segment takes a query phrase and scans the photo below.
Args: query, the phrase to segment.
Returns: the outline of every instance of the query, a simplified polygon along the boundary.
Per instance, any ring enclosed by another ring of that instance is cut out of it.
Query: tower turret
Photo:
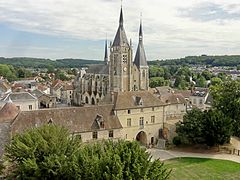
[[[105,49],[104,60],[105,64],[108,64],[108,53],[107,40],[105,40]]]
[[[139,84],[135,86],[139,87],[135,89],[143,90],[147,90],[149,87],[149,68],[148,66],[146,57],[143,42],[143,35],[142,24],[142,20],[140,20],[139,35],[139,41],[138,46],[135,57],[134,62],[134,66],[135,64],[139,72]]]
[[[122,8],[121,6],[119,21],[119,25],[112,45],[110,51],[110,64],[109,68],[110,76],[110,90],[113,91],[129,91],[133,88],[130,87],[132,86],[131,83],[132,56],[132,50],[128,42],[128,40],[124,29],[123,22],[123,13]]]

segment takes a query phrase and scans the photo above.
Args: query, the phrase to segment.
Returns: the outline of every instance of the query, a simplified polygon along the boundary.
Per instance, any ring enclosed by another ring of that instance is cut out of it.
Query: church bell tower
[[[119,26],[113,42],[110,49],[110,64],[109,68],[110,74],[110,91],[118,92],[131,91],[132,89],[131,80],[132,68],[132,51],[131,44],[128,43],[127,37],[124,29],[123,22],[123,15],[122,8],[121,6],[119,22]]]

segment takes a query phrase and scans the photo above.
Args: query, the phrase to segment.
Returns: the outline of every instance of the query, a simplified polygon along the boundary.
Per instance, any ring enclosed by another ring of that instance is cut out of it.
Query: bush
[[[181,145],[182,144],[181,139],[179,136],[175,136],[173,139],[173,144],[177,146]]]
[[[110,141],[103,141],[95,143],[87,144],[80,143],[79,139],[72,136],[65,128],[52,125],[46,125],[39,128],[30,129],[23,133],[15,136],[10,144],[6,148],[6,156],[8,161],[12,163],[12,169],[9,179],[60,179],[94,179],[99,180],[104,179],[113,179],[117,180],[124,179],[166,179],[169,177],[170,171],[163,166],[165,165],[158,160],[152,161],[150,156],[145,149],[141,148],[137,142],[121,141],[116,142]]]

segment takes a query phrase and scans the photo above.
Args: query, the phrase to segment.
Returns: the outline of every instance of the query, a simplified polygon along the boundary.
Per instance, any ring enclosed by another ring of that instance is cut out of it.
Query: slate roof
[[[70,90],[74,90],[74,88],[72,84],[65,84],[63,87],[64,92],[65,91]]]
[[[0,92],[6,92],[10,89],[11,89],[10,85],[4,80],[0,80]]]
[[[161,95],[165,95],[171,93],[173,91],[171,87],[167,86],[161,86],[159,87],[155,87],[155,89],[156,89],[158,94]]]
[[[7,102],[0,110],[0,123],[11,123],[18,114],[19,113],[19,109],[11,102]]]
[[[181,94],[176,94],[171,93],[163,95],[159,98],[164,102],[170,104],[186,104],[186,101],[183,95]]]
[[[105,64],[95,64],[97,65],[93,64],[95,65],[89,65],[88,70],[87,68],[86,73],[97,74],[104,74],[108,75],[109,73],[109,65]]]
[[[55,124],[66,127],[72,132],[88,132],[98,130],[95,119],[98,115],[102,116],[104,123],[105,128],[103,128],[107,130],[114,129],[118,129],[122,128],[119,119],[114,115],[112,111],[113,105],[105,105],[103,106],[79,107],[62,108],[46,109],[37,110],[31,111],[20,112],[16,118],[12,125],[12,132],[15,133],[21,132],[27,128],[39,126],[47,123],[50,121]]]
[[[112,47],[115,46],[128,46],[129,48],[129,45],[125,31],[123,25],[123,18],[122,7],[120,11],[119,26],[113,42]]]
[[[183,98],[187,98],[188,99],[191,95],[192,91],[191,93],[191,90],[175,90],[174,88],[174,93],[179,94],[181,94],[185,97]]]
[[[16,101],[20,101],[31,100],[35,100],[38,98],[34,96],[28,92],[13,92],[15,93],[11,93],[7,95],[3,98],[3,101],[9,101],[7,100]]]
[[[31,94],[38,98],[44,94],[46,94],[40,90],[36,89],[35,90],[31,92]]]
[[[142,25],[142,23],[140,23],[139,36],[139,41],[138,46],[135,57],[134,62],[134,63],[137,67],[148,66],[147,62],[144,48],[143,43]]]
[[[112,96],[114,97],[113,100],[110,94],[106,95],[100,104],[109,104],[113,103],[114,105],[114,109],[119,110],[128,109],[132,109],[144,107],[152,107],[165,105],[161,100],[148,91],[132,91],[128,92],[114,92]],[[141,102],[141,104],[138,103]]]

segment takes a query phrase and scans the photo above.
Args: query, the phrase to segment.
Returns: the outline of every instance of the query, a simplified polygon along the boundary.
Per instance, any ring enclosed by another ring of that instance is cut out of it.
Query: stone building
[[[142,22],[140,22],[139,35],[139,41],[135,57],[133,62],[133,56],[132,43],[128,41],[124,28],[123,23],[123,13],[121,7],[119,22],[119,26],[113,42],[110,46],[110,55],[108,58],[108,54],[107,41],[105,45],[105,49],[104,64],[100,65],[92,65],[84,72],[79,73],[78,77],[74,81],[74,105],[97,104],[107,94],[111,92],[120,92],[135,91],[148,90],[149,86],[149,67],[148,67],[144,48],[143,43],[143,39]]]
[[[122,139],[131,140],[136,140],[140,141],[143,145],[152,144],[156,144],[161,135],[159,134],[160,130],[163,126],[164,120],[164,103],[160,99],[156,98],[153,94],[148,91],[129,91],[127,92],[116,92],[106,96],[101,103],[106,104],[113,104],[114,110],[113,108],[114,113],[118,118],[123,128],[121,131]]]
[[[121,132],[122,126],[118,118],[112,111],[113,105],[96,106],[86,107],[55,108],[53,109],[44,109],[32,111],[22,111],[17,108],[12,102],[7,102],[0,110],[0,158],[3,152],[4,145],[9,142],[11,137],[17,133],[22,133],[25,129],[30,128],[38,127],[44,124],[54,124],[66,127],[72,134],[77,136],[82,139],[83,142],[86,142],[98,139],[118,139],[122,137]]]
[[[14,103],[17,107],[19,109],[22,111],[30,111],[39,109],[38,102],[38,98],[28,92],[13,92],[8,94],[0,100],[0,106],[5,106],[3,105],[10,101]]]
[[[56,97],[54,96],[52,96],[43,92],[43,91],[37,89],[32,92],[30,93],[33,95],[36,97],[37,97],[38,101],[38,107],[39,109],[48,108],[55,108],[56,106]]]

